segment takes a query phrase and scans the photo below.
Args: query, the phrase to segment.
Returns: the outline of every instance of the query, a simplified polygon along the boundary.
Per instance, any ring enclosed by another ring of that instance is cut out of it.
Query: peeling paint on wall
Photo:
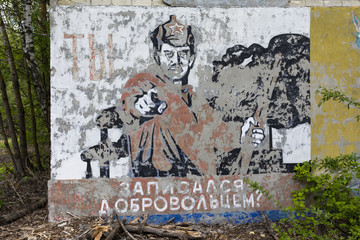
[[[49,185],[49,208],[51,213],[50,220],[61,220],[66,217],[66,211],[71,209],[73,214],[80,216],[89,215],[97,215],[103,217],[109,217],[116,212],[120,216],[136,216],[146,213],[157,218],[151,221],[155,223],[165,222],[174,217],[178,221],[189,219],[191,221],[206,223],[215,223],[223,221],[225,215],[228,222],[242,223],[255,221],[259,211],[269,211],[277,208],[272,200],[269,200],[257,191],[251,191],[241,176],[226,176],[221,178],[209,177],[175,178],[171,177],[159,178],[130,178],[114,179],[100,178],[85,180],[64,180],[60,181],[50,180]],[[275,192],[275,198],[285,205],[290,204],[291,191],[299,188],[298,184],[291,178],[283,174],[276,173],[264,177],[256,176],[252,179],[267,187],[268,191]],[[279,211],[273,211],[272,219],[279,218]],[[278,188],[280,182],[282,187]]]
[[[354,108],[347,109],[342,103],[331,101],[324,103],[320,109],[317,105],[321,97],[314,92],[321,87],[336,88],[354,99],[359,99],[360,77],[360,49],[357,45],[357,39],[358,31],[354,17],[360,15],[360,8],[346,8],[337,7],[333,8],[311,8],[311,62],[312,66],[311,75],[311,88],[313,100],[311,115],[312,123],[312,148],[311,146],[313,158],[317,157],[334,156],[339,154],[360,153],[360,130],[359,125],[354,116],[359,112]]]
[[[55,7],[52,13],[52,111],[52,181],[49,196],[54,205],[62,204],[55,197],[63,198],[62,187],[76,188],[83,202],[87,193],[94,197],[96,212],[103,214],[110,209],[129,215],[149,211],[153,214],[187,213],[241,211],[249,211],[274,208],[270,203],[263,204],[261,196],[242,187],[243,193],[238,194],[237,184],[246,176],[261,181],[272,178],[272,184],[277,177],[289,193],[296,184],[284,186],[291,178],[294,165],[310,159],[310,9],[252,8],[245,9],[235,8],[230,9],[118,7],[63,7]],[[123,187],[129,191],[122,195],[108,186],[97,193],[88,186],[85,195],[78,184],[64,180],[76,179],[87,186],[96,183],[90,178],[108,178],[115,190]],[[166,193],[167,186],[192,186],[188,192],[173,189]],[[276,197],[285,203],[289,198],[274,189]],[[55,219],[62,215],[59,210],[52,209],[51,218]],[[150,184],[164,195],[145,190]],[[225,201],[225,205],[212,208],[211,203]],[[79,214],[89,214],[93,210],[79,208]],[[212,193],[206,190],[212,183],[217,190]],[[70,207],[74,201],[69,201],[65,208]],[[228,186],[225,192],[220,189]]]

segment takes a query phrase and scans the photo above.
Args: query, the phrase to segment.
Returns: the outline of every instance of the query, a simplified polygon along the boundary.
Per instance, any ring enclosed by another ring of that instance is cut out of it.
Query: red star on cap
[[[181,34],[185,33],[183,31],[185,27],[183,26],[185,25],[178,25],[176,22],[175,25],[171,26],[170,27],[170,28],[174,34],[177,33]]]

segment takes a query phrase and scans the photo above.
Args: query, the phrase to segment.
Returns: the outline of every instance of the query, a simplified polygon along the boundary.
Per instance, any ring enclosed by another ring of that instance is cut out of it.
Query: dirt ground
[[[24,240],[47,239],[95,239],[99,234],[93,233],[99,228],[102,233],[102,239],[106,239],[106,237],[117,224],[110,224],[106,221],[92,217],[90,218],[73,218],[67,221],[52,223],[47,223],[47,209],[43,208],[10,224],[0,226],[0,239],[7,239],[11,240],[15,239]],[[187,229],[186,231],[197,234],[198,238],[193,238],[189,237],[189,239],[223,239],[262,239],[266,240],[275,238],[267,231],[262,223],[239,225],[225,224],[211,226],[190,224],[186,227],[180,226],[183,229]],[[136,233],[131,233],[131,236],[137,239],[179,239],[179,237],[160,237],[156,234]],[[152,227],[166,232],[166,229],[179,229],[179,225],[173,224],[163,226],[158,226]],[[124,231],[120,230],[114,239],[131,239]]]
[[[47,206],[28,214],[13,222],[5,224],[0,222],[0,239],[18,240],[59,239],[106,239],[113,231],[116,227],[116,232],[114,239],[211,239],[261,239],[265,240],[270,239],[274,239],[274,233],[269,231],[268,223],[259,223],[239,225],[234,225],[225,223],[218,225],[205,225],[186,223],[179,224],[171,223],[159,226],[147,226],[145,222],[141,223],[125,223],[125,225],[141,230],[129,233],[125,233],[119,222],[106,220],[94,217],[80,218],[76,216],[70,216],[70,220],[53,223],[48,223],[48,215]],[[10,174],[5,179],[4,174],[0,174],[0,198],[3,202],[0,212],[0,220],[5,216],[12,215],[29,208],[38,202],[47,197],[47,182],[49,179],[49,172],[42,172],[30,174],[31,176],[18,180],[14,179]],[[0,163],[4,163],[8,160],[4,154],[0,154]],[[156,233],[149,233],[148,228],[152,231]],[[175,236],[167,236],[171,233]],[[157,234],[159,231],[162,235]]]

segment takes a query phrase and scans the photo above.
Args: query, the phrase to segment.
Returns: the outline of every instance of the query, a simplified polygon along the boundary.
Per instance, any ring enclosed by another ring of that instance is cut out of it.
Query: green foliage
[[[358,109],[360,109],[360,102],[355,99],[351,97],[348,97],[346,94],[335,89],[332,89],[322,88],[318,90],[317,89],[316,93],[321,94],[321,99],[319,105],[320,106],[324,103],[330,100],[336,101],[340,103],[344,103],[348,109],[352,106]],[[356,121],[360,121],[360,114],[359,114],[354,117],[358,120]]]
[[[282,208],[288,217],[273,225],[273,229],[278,233],[281,239],[340,239],[360,239],[360,162],[360,155],[354,153],[332,157],[326,157],[322,159],[317,159],[302,163],[296,166],[294,178],[304,183],[302,189],[293,192],[293,206]],[[354,107],[360,110],[360,103],[353,98],[347,96],[343,93],[334,89],[322,88],[316,92],[322,95],[319,107],[325,102],[331,100],[346,104],[346,108]],[[269,199],[280,205],[266,189],[255,182],[246,179],[246,181],[253,190],[257,190],[261,192]],[[356,115],[356,119],[360,121],[360,115]]]
[[[360,209],[359,186],[360,170],[359,155],[354,153],[332,157],[326,157],[322,159],[317,159],[305,162],[295,167],[296,174],[294,178],[304,183],[303,189],[293,192],[293,207],[289,207],[285,210],[293,214],[288,218],[281,221],[288,223],[291,227],[286,230],[279,224],[273,227],[280,235],[282,239],[290,239],[294,238],[305,239],[360,239]],[[316,92],[321,94],[320,106],[327,101],[331,100],[346,104],[346,108],[354,107],[360,110],[360,102],[335,89],[322,88]],[[360,115],[354,117],[359,121]],[[353,184],[356,188],[351,188]]]
[[[13,174],[13,170],[14,171],[11,163],[0,163],[0,185],[5,183],[3,183],[8,176],[9,174]],[[2,192],[0,188],[0,210],[4,204],[5,204],[3,199],[2,198],[3,193]],[[1,145],[0,147],[1,149]]]
[[[16,0],[0,0],[0,7],[1,11],[7,13],[2,15],[6,28],[13,54],[20,86],[21,96],[25,113],[26,137],[29,154],[30,163],[28,167],[32,168],[36,166],[35,149],[37,144],[39,149],[41,160],[46,159],[49,154],[50,139],[48,122],[45,119],[42,109],[40,105],[41,99],[37,93],[35,85],[35,80],[31,77],[30,70],[26,63],[22,43],[22,28],[24,21],[24,1]],[[46,92],[48,97],[50,93],[50,35],[47,6],[41,5],[45,1],[32,1],[31,6],[31,29],[33,33],[34,53],[35,59],[33,63],[38,67],[41,79],[37,78],[40,83],[40,87]],[[5,51],[5,44],[0,40],[0,59],[4,60],[0,62],[0,68],[6,84],[7,95],[10,106],[10,111],[14,121],[16,134],[19,134],[19,120],[17,117],[17,108],[11,78],[11,72]],[[0,112],[3,118],[5,130],[10,130],[4,109],[4,104],[0,95]],[[34,114],[37,118],[32,120],[31,109],[31,102],[34,106]],[[31,85],[32,101],[30,99],[30,93],[28,89],[29,81]],[[31,123],[36,122],[36,138],[34,131],[35,126]],[[48,162],[42,164],[49,166]],[[50,104],[46,104],[49,108]],[[10,147],[14,150],[11,144]]]
[[[10,165],[8,163],[7,167],[5,164],[1,163],[0,165],[0,184],[2,184],[1,182],[5,180],[4,179],[6,175],[8,172],[8,168],[6,168]],[[4,202],[2,198],[3,193],[2,192],[0,188],[0,210],[4,204]]]
[[[4,152],[6,151],[5,141],[4,140],[0,140],[0,151],[5,151]],[[8,144],[9,142],[10,147],[12,147],[12,140],[10,139],[8,139]],[[0,153],[1,155],[1,152]]]
[[[22,182],[26,182],[30,180],[32,178],[28,176],[24,176],[21,180]]]
[[[3,194],[0,188],[0,210],[4,204],[3,200],[2,199],[2,194]],[[0,173],[0,184],[1,182],[3,179],[2,180],[2,176]],[[1,171],[1,167],[0,169]]]
[[[0,189],[0,210],[4,204],[3,200],[2,199],[2,192]]]
[[[297,237],[301,239],[329,239],[334,238],[339,239],[342,235],[346,235],[350,239],[358,239],[360,236],[360,206],[359,189],[351,189],[350,186],[353,180],[360,177],[360,165],[358,161],[360,157],[355,154],[348,154],[335,157],[327,157],[323,159],[316,159],[302,164],[295,167],[296,174],[294,178],[303,182],[305,187],[293,193],[293,200],[294,206],[287,208],[288,211],[295,212],[302,217],[297,219],[293,215],[290,223]],[[283,235],[285,234],[279,226],[276,230]],[[289,237],[294,235],[293,232]],[[290,221],[285,219],[284,221]]]
[[[282,208],[283,208],[280,202],[273,197],[273,195],[271,195],[269,191],[265,189],[265,187],[260,185],[259,183],[255,181],[251,181],[251,180],[245,177],[244,179],[244,183],[245,181],[251,189],[256,190],[263,194],[267,199],[273,201],[276,205],[277,207]]]
[[[273,225],[273,229],[278,233],[281,239],[346,239],[360,239],[360,205],[359,188],[360,168],[360,156],[355,154],[348,154],[335,157],[326,157],[323,159],[317,159],[306,162],[295,167],[295,173],[294,178],[303,183],[303,188],[293,192],[293,206],[283,208],[279,202],[262,186],[258,183],[245,178],[245,182],[254,190],[260,191],[267,199],[271,200],[286,213],[288,217]],[[354,184],[356,188],[350,188]]]
[[[11,163],[1,163],[0,166],[0,180],[5,176],[9,174],[12,174],[14,170]]]

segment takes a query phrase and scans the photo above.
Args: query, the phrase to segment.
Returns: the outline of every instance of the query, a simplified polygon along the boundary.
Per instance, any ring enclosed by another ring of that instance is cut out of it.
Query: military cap
[[[181,23],[177,21],[176,16],[171,15],[169,21],[159,26],[152,32],[150,36],[155,48],[159,51],[164,43],[174,46],[189,46],[192,55],[194,52],[194,37],[191,31],[191,26],[186,26]]]

